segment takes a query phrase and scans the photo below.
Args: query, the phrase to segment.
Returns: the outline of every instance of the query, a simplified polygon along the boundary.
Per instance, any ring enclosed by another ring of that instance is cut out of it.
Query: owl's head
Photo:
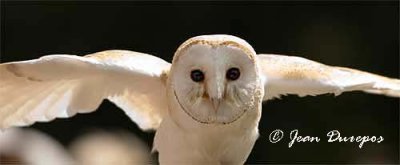
[[[175,54],[170,72],[170,83],[172,86],[172,91],[177,102],[182,109],[197,122],[211,124],[228,124],[234,122],[247,112],[259,104],[259,97],[261,97],[262,88],[261,83],[260,76],[254,50],[247,42],[237,37],[226,35],[206,35],[192,38],[183,43],[178,49]]]

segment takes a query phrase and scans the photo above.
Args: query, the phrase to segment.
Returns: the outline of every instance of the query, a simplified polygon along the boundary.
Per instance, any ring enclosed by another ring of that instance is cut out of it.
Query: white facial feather
[[[238,119],[248,110],[254,109],[254,107],[257,103],[255,97],[259,96],[258,91],[261,86],[260,75],[258,71],[257,63],[254,59],[255,54],[249,54],[242,47],[238,47],[239,43],[235,42],[231,44],[216,43],[217,47],[210,42],[216,39],[211,40],[206,38],[202,40],[192,40],[192,42],[198,42],[189,46],[184,49],[176,55],[179,59],[175,58],[172,65],[171,74],[171,82],[173,90],[176,95],[176,99],[183,110],[196,121],[209,124],[228,124]],[[236,80],[229,80],[227,77],[227,71],[231,68],[238,68],[240,72],[240,77]],[[204,80],[200,82],[196,82],[191,79],[191,72],[194,70],[200,70],[204,75]],[[247,50],[253,50],[250,46]]]

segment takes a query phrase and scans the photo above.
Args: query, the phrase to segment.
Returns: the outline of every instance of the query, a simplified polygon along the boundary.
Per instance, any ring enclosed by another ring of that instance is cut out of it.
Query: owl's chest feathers
[[[160,127],[157,131],[155,142],[155,148],[159,151],[160,161],[183,161],[182,164],[186,161],[194,162],[192,161],[203,162],[209,165],[212,162],[239,162],[240,165],[246,160],[258,136],[258,124],[261,113],[260,109],[257,108],[245,113],[241,118],[234,122],[229,124],[221,125],[202,124],[186,116],[184,112],[178,112],[178,114],[171,114],[176,116],[172,116],[164,119]]]
[[[246,111],[243,115],[233,122],[228,124],[209,124],[201,123],[195,120],[184,111],[181,106],[175,98],[172,91],[167,92],[171,99],[169,102],[168,111],[156,133],[154,144],[154,149],[159,152],[159,159],[161,164],[243,164],[250,153],[258,136],[258,125],[261,115],[261,100],[255,100],[254,106]]]
[[[231,160],[236,157],[243,157],[243,155],[247,155],[246,152],[251,149],[258,136],[258,129],[256,126],[245,128],[235,128],[236,126],[230,126],[226,127],[222,126],[221,127],[211,128],[207,128],[203,130],[198,130],[197,132],[189,134],[185,134],[183,138],[184,138],[186,142],[193,144],[193,150],[195,150],[202,156],[207,157],[210,159],[224,160],[226,161]]]

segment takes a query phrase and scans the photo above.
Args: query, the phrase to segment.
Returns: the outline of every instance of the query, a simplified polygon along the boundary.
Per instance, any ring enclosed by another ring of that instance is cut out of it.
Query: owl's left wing
[[[118,50],[110,50],[96,53],[82,57],[73,55],[52,55],[44,56],[38,59],[24,61],[12,62],[0,64],[0,129],[3,129],[14,126],[23,126],[30,125],[38,121],[45,122],[50,121],[56,118],[64,118],[71,117],[78,113],[87,113],[95,111],[104,99],[108,99],[119,107],[142,129],[156,129],[162,120],[163,112],[167,107],[165,82],[170,65],[171,64],[155,56],[137,52]]]
[[[294,94],[301,97],[309,95],[313,96],[322,94],[331,93],[338,95],[343,92],[352,91],[363,91],[368,93],[379,94],[394,97],[400,97],[400,80],[386,77],[358,70],[348,68],[331,66],[326,65],[300,57],[268,54],[261,54],[257,56],[260,66],[262,74],[265,78],[264,85],[265,91],[264,100],[275,98],[278,98],[282,95]]]

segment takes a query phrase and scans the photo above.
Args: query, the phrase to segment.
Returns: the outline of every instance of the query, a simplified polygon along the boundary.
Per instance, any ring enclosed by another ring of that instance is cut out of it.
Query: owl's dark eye
[[[195,82],[199,82],[203,81],[205,76],[204,77],[204,73],[200,70],[196,69],[197,70],[192,70],[191,73],[191,79]]]
[[[237,80],[240,76],[240,70],[237,68],[232,68],[228,69],[228,70],[226,74],[226,78],[229,80]]]

